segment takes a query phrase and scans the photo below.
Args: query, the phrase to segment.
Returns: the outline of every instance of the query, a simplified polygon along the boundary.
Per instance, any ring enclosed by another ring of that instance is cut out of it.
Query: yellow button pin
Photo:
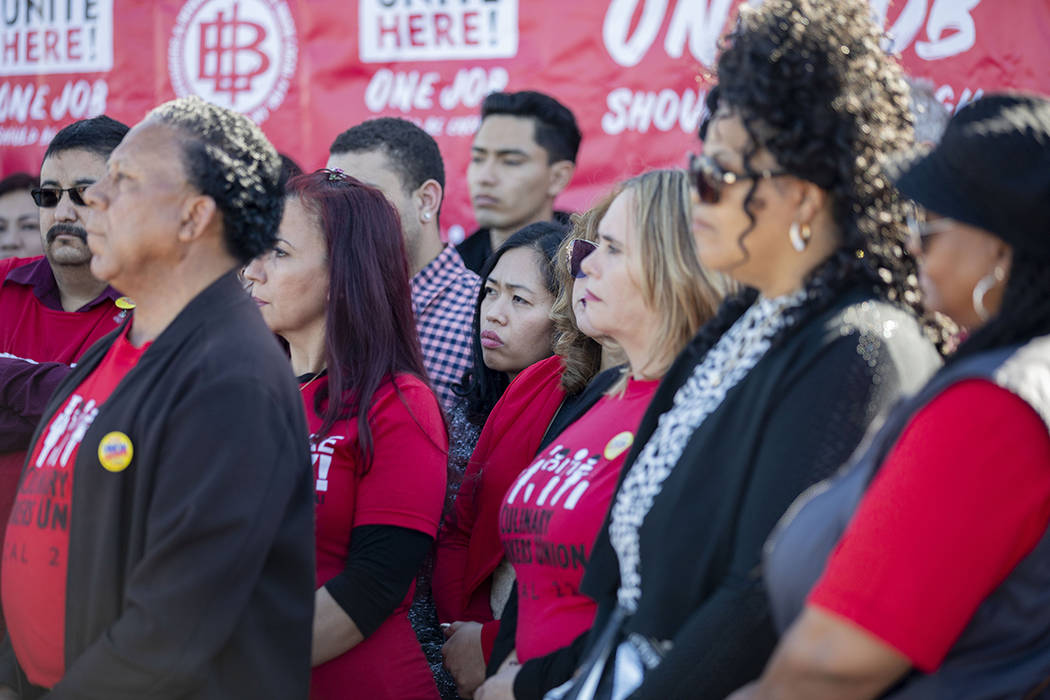
[[[114,304],[118,308],[122,310],[130,310],[135,308],[135,304],[129,297],[123,296],[115,300]]]
[[[613,437],[607,444],[604,449],[603,455],[606,460],[614,460],[633,445],[633,433],[629,431],[624,431]]]
[[[98,458],[103,468],[111,472],[120,472],[127,468],[132,461],[133,453],[133,446],[129,436],[117,430],[106,434],[101,440],[98,449]]]

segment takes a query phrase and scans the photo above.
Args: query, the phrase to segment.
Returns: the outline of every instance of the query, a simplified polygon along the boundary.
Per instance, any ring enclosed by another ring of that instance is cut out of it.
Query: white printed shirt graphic
[[[311,439],[310,443],[312,464],[315,469],[316,479],[315,491],[320,492],[327,492],[329,474],[337,443],[345,439],[345,436],[329,436],[319,442]]]
[[[573,510],[590,485],[590,481],[586,479],[598,462],[600,454],[589,454],[588,449],[580,449],[570,458],[568,449],[560,444],[552,447],[547,453],[547,459],[539,459],[521,474],[507,496],[506,504],[512,506],[516,505],[520,494],[520,504],[532,504],[538,507],[556,507],[560,499],[568,492],[569,494],[562,505],[565,510]],[[536,486],[531,481],[539,472],[552,472],[557,475],[550,479],[540,492],[535,501],[531,502]]]
[[[78,394],[74,394],[67,403],[63,410],[51,423],[44,438],[44,443],[34,464],[37,469],[48,467],[65,468],[82,441],[86,432],[98,414],[100,408],[94,399],[86,401]]]

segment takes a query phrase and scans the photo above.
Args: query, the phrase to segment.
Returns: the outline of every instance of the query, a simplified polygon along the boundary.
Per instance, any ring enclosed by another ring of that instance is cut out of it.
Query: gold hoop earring
[[[984,304],[984,299],[987,293],[1005,278],[1005,271],[1001,265],[997,265],[992,272],[986,275],[979,280],[975,286],[972,293],[972,305],[977,315],[982,322],[987,321],[990,315]]]
[[[797,220],[790,225],[788,232],[789,238],[792,246],[796,252],[801,253],[806,249],[811,238],[811,230],[808,224],[799,225]]]

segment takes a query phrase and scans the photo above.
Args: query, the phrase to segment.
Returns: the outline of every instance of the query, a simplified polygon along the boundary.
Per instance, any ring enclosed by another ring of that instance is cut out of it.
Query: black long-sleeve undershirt
[[[419,531],[392,525],[363,525],[352,529],[350,546],[346,564],[341,572],[323,585],[366,638],[376,631],[404,599],[433,543],[433,537]]]

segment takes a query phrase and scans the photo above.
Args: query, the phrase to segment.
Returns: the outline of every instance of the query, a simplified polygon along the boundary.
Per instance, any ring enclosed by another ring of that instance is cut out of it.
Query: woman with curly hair
[[[604,526],[594,546],[581,589],[599,603],[595,624],[570,646],[522,665],[513,682],[514,698],[535,698],[562,682],[549,698],[722,698],[759,674],[776,641],[763,583],[760,554],[769,532],[798,494],[839,467],[856,448],[871,421],[901,395],[918,389],[941,362],[919,302],[915,260],[908,252],[903,206],[883,169],[886,155],[912,142],[906,87],[898,65],[880,48],[881,35],[864,0],[769,0],[758,8],[744,7],[718,61],[719,96],[704,141],[704,156],[694,159],[693,230],[701,263],[733,278],[746,289],[728,299],[671,366],[642,421]]]
[[[898,177],[899,189],[926,209],[927,220],[916,227],[914,247],[922,249],[920,280],[931,304],[971,332],[941,371],[916,396],[898,406],[850,467],[799,502],[773,540],[765,566],[777,627],[791,625],[759,684],[741,691],[735,698],[869,699],[875,698],[1045,697],[1050,665],[1050,431],[1050,100],[1020,95],[990,95],[959,110],[935,151],[904,166]]]

